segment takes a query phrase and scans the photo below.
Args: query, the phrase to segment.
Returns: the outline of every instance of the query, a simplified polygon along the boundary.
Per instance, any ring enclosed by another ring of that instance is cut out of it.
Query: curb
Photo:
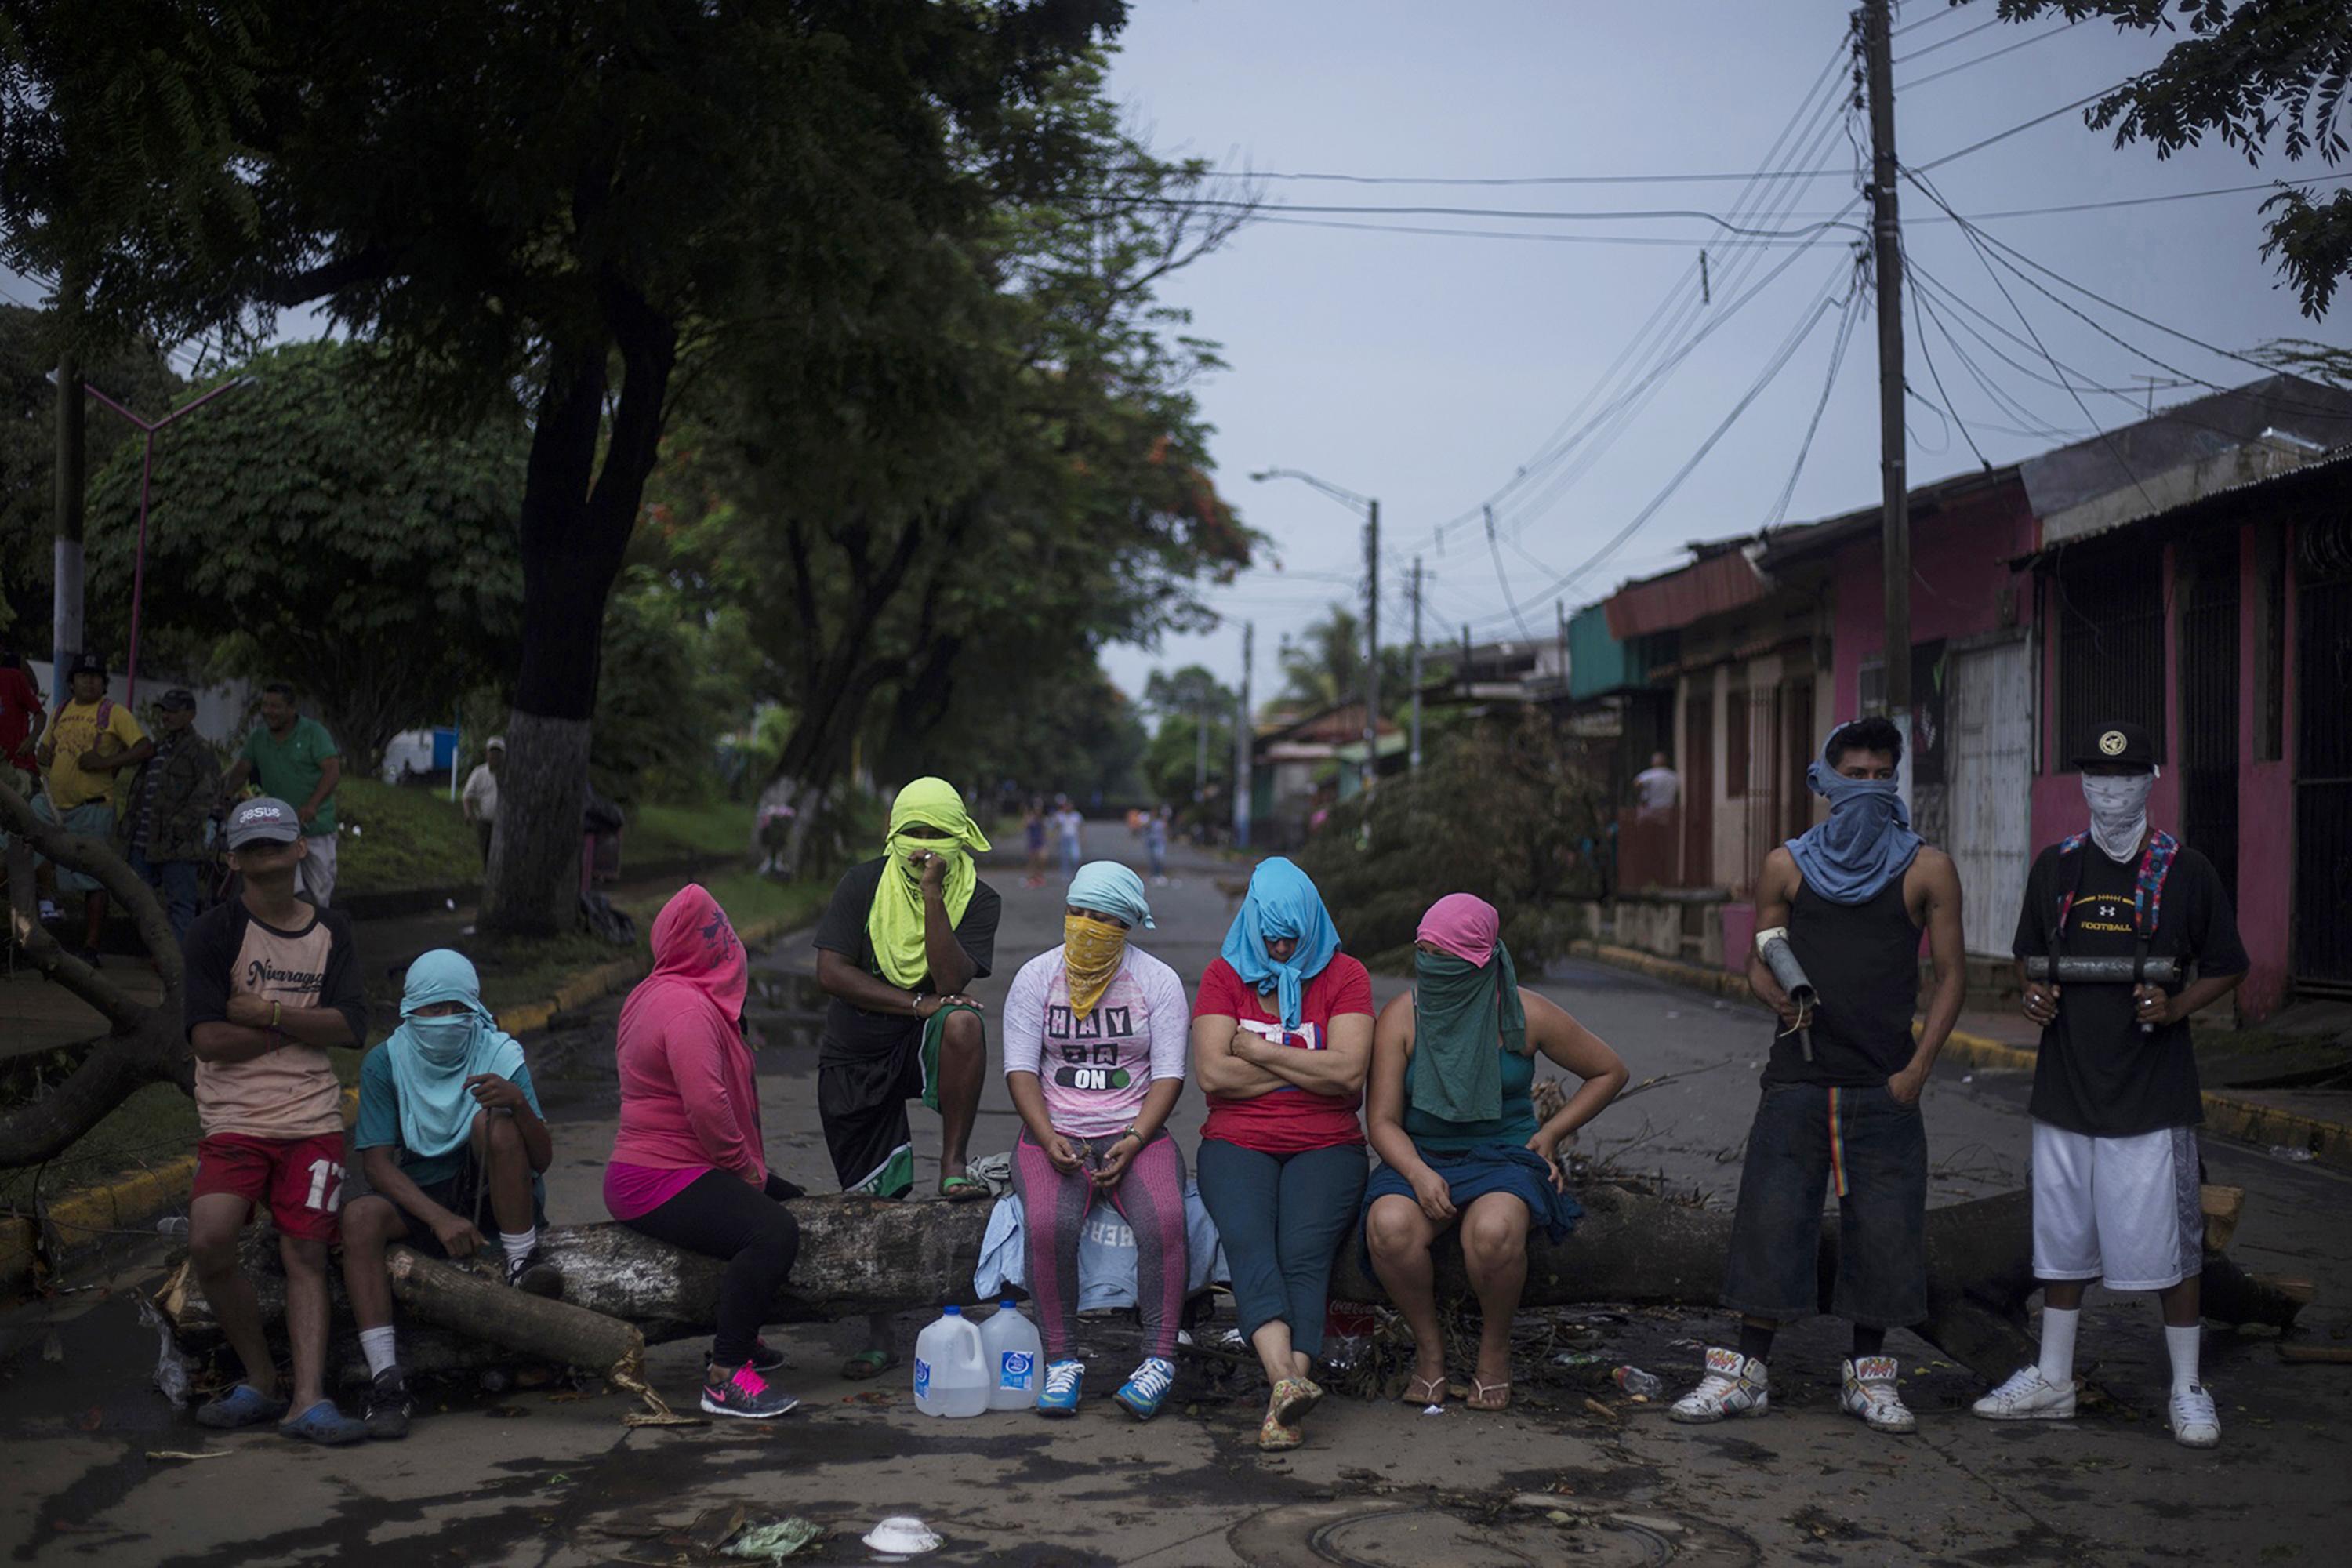
[[[2208,1089],[2200,1094],[2206,1131],[2254,1145],[2309,1149],[2315,1163],[2352,1173],[2352,1126]],[[1738,1000],[1755,1001],[1744,975],[1689,964],[1630,949],[1580,939],[1570,944],[1570,955],[1633,971],[1658,981]],[[2037,1051],[1956,1028],[1948,1037],[1943,1056],[1979,1070],[2033,1071],[2039,1059]]]
[[[75,1189],[45,1207],[49,1228],[96,1238],[89,1243],[63,1243],[58,1250],[68,1258],[102,1247],[119,1232],[136,1231],[184,1201],[194,1173],[195,1156],[193,1152],[97,1185]],[[548,1000],[510,1008],[497,1015],[498,1026],[516,1036],[545,1027],[557,1014],[579,1008],[641,978],[650,964],[635,955],[607,963],[571,979]],[[22,1290],[33,1277],[40,1251],[37,1227],[31,1218],[0,1218],[0,1301]],[[781,919],[754,923],[738,932],[746,947],[763,944],[787,933],[793,923]],[[347,1126],[357,1111],[357,1090],[343,1090],[343,1111]]]

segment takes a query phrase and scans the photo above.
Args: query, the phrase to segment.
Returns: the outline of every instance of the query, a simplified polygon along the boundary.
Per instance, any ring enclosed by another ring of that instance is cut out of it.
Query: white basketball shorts
[[[2061,1130],[2037,1121],[2032,1125],[2032,1171],[2034,1272],[2042,1280],[2103,1280],[2111,1290],[2164,1290],[2201,1271],[2203,1226],[2196,1131],[2187,1126],[2126,1137],[2099,1137]]]

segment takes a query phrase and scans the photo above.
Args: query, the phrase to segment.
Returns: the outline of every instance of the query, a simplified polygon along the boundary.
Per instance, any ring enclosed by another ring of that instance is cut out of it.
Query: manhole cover
[[[1263,1513],[1235,1527],[1227,1539],[1236,1556],[1261,1568],[1508,1568],[1569,1563],[1601,1568],[1642,1568],[1669,1564],[1676,1568],[1753,1568],[1758,1551],[1740,1535],[1720,1527],[1638,1513],[1563,1506],[1561,1500],[1529,1497],[1523,1505],[1495,1511],[1424,1503],[1346,1500],[1297,1505]]]

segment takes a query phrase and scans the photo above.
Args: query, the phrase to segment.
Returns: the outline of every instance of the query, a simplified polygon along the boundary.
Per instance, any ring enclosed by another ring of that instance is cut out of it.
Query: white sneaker
[[[1846,1411],[1863,1419],[1872,1429],[1892,1433],[1909,1433],[1916,1430],[1916,1418],[1903,1402],[1896,1386],[1897,1364],[1895,1357],[1881,1354],[1843,1362],[1841,1404]]]
[[[1761,1360],[1744,1358],[1737,1349],[1714,1347],[1706,1351],[1706,1373],[1699,1384],[1672,1406],[1669,1413],[1674,1421],[1689,1424],[1711,1423],[1739,1415],[1763,1415],[1769,1409],[1768,1369]]]
[[[2189,1448],[2212,1448],[2218,1447],[2221,1431],[2215,1402],[2208,1390],[2200,1384],[2192,1384],[2188,1389],[2173,1391],[2169,1401],[2168,1426],[2177,1443]]]
[[[1973,1414],[1983,1418],[1998,1420],[2055,1420],[2074,1418],[2076,1407],[2076,1393],[2071,1382],[2063,1387],[2044,1380],[2038,1365],[2023,1366],[2003,1384],[1978,1400],[1972,1406]]]
[[[55,923],[62,921],[63,913],[59,905],[53,900],[45,899],[38,902],[38,919],[43,924]]]

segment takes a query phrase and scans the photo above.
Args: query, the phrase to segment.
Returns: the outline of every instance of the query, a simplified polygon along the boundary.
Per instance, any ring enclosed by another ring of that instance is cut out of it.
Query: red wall
[[[1914,521],[1912,534],[1911,635],[1915,643],[1990,633],[2004,628],[2000,601],[2004,588],[2014,592],[2014,626],[2030,615],[2031,575],[2011,571],[2005,563],[2033,549],[2037,529],[2021,485],[2013,482],[1977,499]],[[1830,724],[1855,717],[1859,710],[1859,673],[1864,661],[1880,655],[1885,646],[1883,553],[1876,536],[1853,542],[1840,552],[1835,563],[1832,629],[1833,710],[1818,727],[1825,732]]]

